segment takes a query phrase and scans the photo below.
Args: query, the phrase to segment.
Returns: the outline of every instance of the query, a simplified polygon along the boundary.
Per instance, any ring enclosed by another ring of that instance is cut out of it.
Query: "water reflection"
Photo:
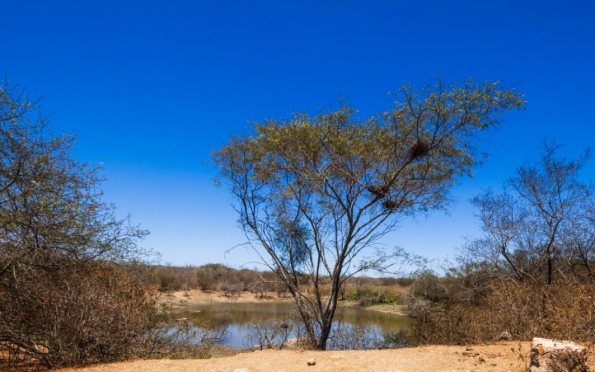
[[[230,323],[223,337],[214,341],[233,347],[252,347],[263,342],[279,343],[285,338],[297,337],[297,325],[289,320],[294,315],[295,309],[294,305],[289,303],[261,302],[263,303],[244,303],[214,304],[206,306],[198,306],[190,308],[188,313],[200,323],[214,319],[224,318]],[[392,333],[405,330],[409,322],[408,318],[397,315],[351,308],[340,308],[337,313],[334,331],[335,337],[334,344],[340,345],[339,337],[348,337],[356,331],[359,335],[364,331],[367,344],[376,340],[382,340],[383,333]],[[275,324],[279,326],[275,334],[262,335],[265,326],[271,328],[275,328]],[[366,348],[363,344],[358,348]],[[289,325],[284,329],[282,325]],[[267,340],[271,337],[275,339]]]

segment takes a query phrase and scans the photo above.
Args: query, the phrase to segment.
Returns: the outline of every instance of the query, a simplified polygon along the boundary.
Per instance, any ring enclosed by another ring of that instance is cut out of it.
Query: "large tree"
[[[299,113],[286,121],[266,120],[255,125],[255,134],[231,139],[227,145],[214,152],[213,159],[221,171],[221,179],[230,189],[237,202],[235,207],[240,217],[239,222],[250,244],[269,268],[275,272],[294,298],[308,337],[313,347],[324,350],[332,328],[340,287],[348,277],[369,269],[383,270],[391,266],[400,254],[383,249],[378,240],[396,227],[401,218],[447,207],[450,201],[448,194],[451,187],[462,177],[470,175],[477,163],[478,132],[496,126],[504,112],[523,105],[522,97],[512,90],[502,89],[499,83],[466,81],[460,84],[447,85],[440,80],[418,92],[407,86],[402,87],[393,105],[386,111],[366,119],[357,119],[356,110],[348,106],[312,117]],[[303,281],[304,273],[310,278],[308,284]]]

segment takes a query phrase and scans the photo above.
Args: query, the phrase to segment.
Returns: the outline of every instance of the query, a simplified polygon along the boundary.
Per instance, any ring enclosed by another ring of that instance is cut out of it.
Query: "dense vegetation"
[[[147,233],[124,219],[116,218],[113,207],[101,200],[101,176],[98,168],[77,161],[71,156],[72,136],[53,136],[35,101],[30,101],[23,92],[5,83],[0,88],[0,369],[6,370],[28,359],[49,367],[113,361],[150,354],[159,343],[154,332],[160,318],[156,293],[145,286],[146,270],[145,264],[152,256],[137,244]]]

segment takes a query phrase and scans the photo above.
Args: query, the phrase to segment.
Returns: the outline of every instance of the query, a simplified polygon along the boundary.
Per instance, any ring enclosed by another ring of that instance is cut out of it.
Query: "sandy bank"
[[[233,303],[251,303],[274,302],[282,302],[293,303],[293,298],[289,297],[282,298],[278,298],[275,293],[267,293],[264,298],[258,298],[255,294],[248,292],[243,292],[238,296],[232,297],[228,297],[219,291],[204,292],[200,290],[191,290],[189,291],[178,291],[164,296],[164,300],[171,301],[173,306],[181,308],[188,306],[206,306],[210,304]],[[404,315],[402,306],[398,305],[384,304],[377,304],[362,308],[366,310],[376,311],[400,315]],[[352,301],[341,301],[338,306],[353,307],[359,307],[359,303]]]

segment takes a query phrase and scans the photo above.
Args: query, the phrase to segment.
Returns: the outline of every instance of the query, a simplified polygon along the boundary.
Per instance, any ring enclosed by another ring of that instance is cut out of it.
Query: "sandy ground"
[[[173,293],[165,295],[163,299],[166,301],[171,300],[175,306],[204,305],[229,302],[230,303],[240,303],[263,302],[271,301],[278,302],[291,302],[294,300],[291,297],[279,298],[274,293],[265,293],[265,298],[257,298],[256,295],[249,292],[243,292],[238,296],[230,297],[226,297],[223,292],[217,291],[204,292],[196,289],[194,290],[173,292]]]
[[[156,372],[160,371],[177,372],[233,372],[243,368],[251,372],[287,372],[300,371],[323,372],[395,372],[440,371],[508,372],[525,371],[527,366],[530,344],[526,342],[501,342],[494,344],[469,347],[461,346],[433,346],[392,350],[344,351],[329,351],[325,352],[309,351],[301,351],[269,350],[250,352],[222,358],[199,360],[143,360],[102,365],[86,368],[60,370],[60,372]],[[311,359],[315,360],[315,365],[307,366]]]

